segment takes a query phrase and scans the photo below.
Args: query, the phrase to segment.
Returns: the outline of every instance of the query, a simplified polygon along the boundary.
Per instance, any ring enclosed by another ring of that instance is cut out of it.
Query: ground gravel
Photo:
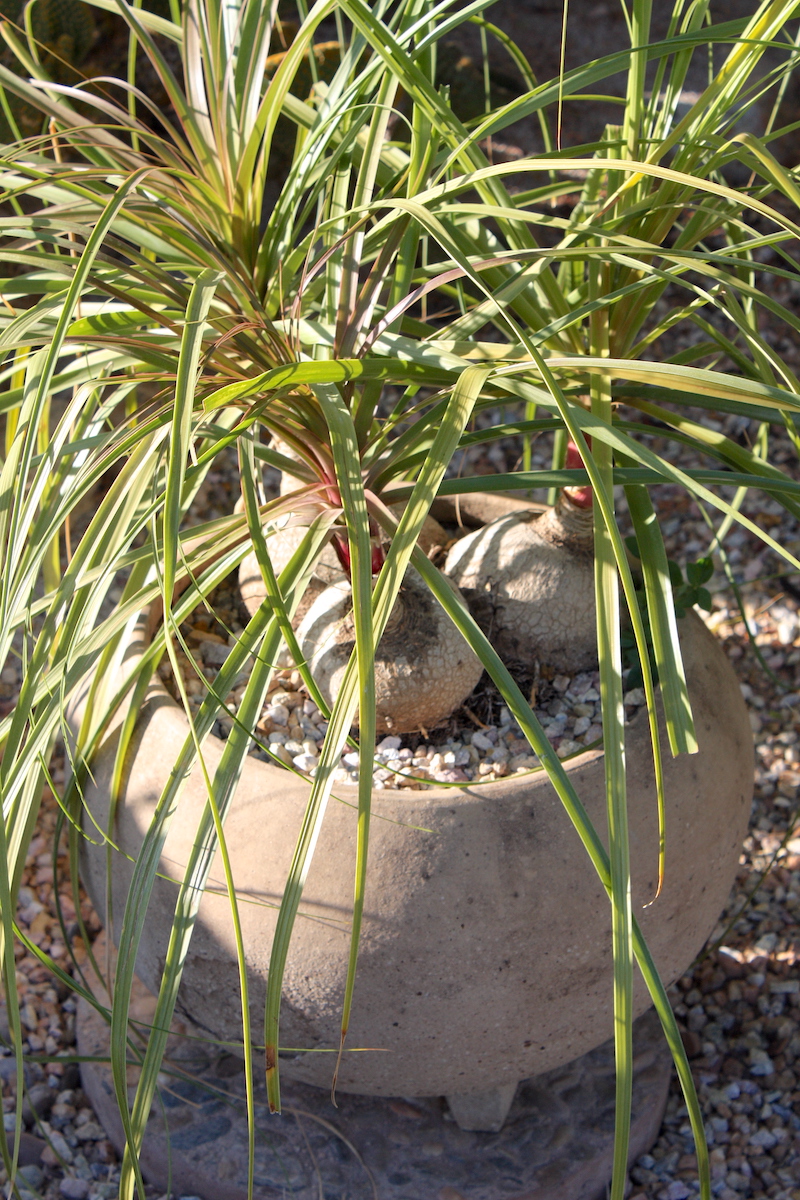
[[[735,664],[749,710],[756,743],[755,784],[751,828],[742,850],[736,886],[703,955],[670,991],[700,1098],[711,1155],[712,1192],[723,1200],[745,1197],[800,1200],[800,929],[800,826],[798,822],[798,785],[800,781],[800,647],[797,600],[776,581],[767,589],[761,579],[743,587],[744,610],[755,641],[750,642],[741,615],[724,594],[717,594],[709,621]],[[698,1192],[695,1150],[682,1097],[674,1083],[660,1137],[649,1153],[640,1158],[631,1173],[634,1200],[685,1200]],[[762,655],[773,677],[765,671],[757,655]]]

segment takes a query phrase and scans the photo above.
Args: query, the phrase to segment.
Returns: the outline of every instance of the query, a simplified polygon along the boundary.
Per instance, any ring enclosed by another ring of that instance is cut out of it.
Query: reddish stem
[[[335,534],[333,538],[333,545],[343,569],[349,578],[351,577],[351,562],[349,544],[346,536],[342,534]],[[373,541],[371,549],[371,569],[373,576],[379,573],[385,560],[385,551],[382,545]]]
[[[349,545],[347,537],[339,533],[333,535],[332,544],[342,567],[348,578],[350,578],[350,569],[351,563]]]
[[[593,491],[590,485],[566,487],[562,490],[566,497],[577,507],[587,509],[592,507],[593,501]],[[574,442],[570,440],[567,446],[565,462],[565,467],[569,469],[581,468],[585,466],[580,452]],[[591,439],[587,436],[587,444],[591,447]]]

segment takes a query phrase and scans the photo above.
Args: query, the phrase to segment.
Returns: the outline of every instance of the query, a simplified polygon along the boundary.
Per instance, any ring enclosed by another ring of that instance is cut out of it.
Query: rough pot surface
[[[550,783],[539,773],[478,786],[410,792],[381,791],[374,795],[368,890],[351,1029],[339,1077],[340,1090],[386,1095],[437,1095],[500,1086],[562,1065],[604,1041],[612,1034],[609,903]],[[691,613],[682,624],[684,654],[701,753],[672,760],[664,743],[667,797],[667,872],[663,893],[652,907],[657,871],[656,801],[646,717],[642,711],[629,725],[628,754],[634,906],[664,981],[677,977],[701,948],[727,898],[750,812],[753,754],[749,723],[732,668],[700,620]],[[285,975],[281,1067],[294,1078],[327,1087],[330,1083],[333,1055],[302,1052],[337,1047],[349,941],[356,825],[355,790],[341,787],[329,805],[304,895]],[[254,1029],[261,1028],[267,969],[276,912],[308,797],[307,782],[268,764],[249,758],[226,826],[249,966]],[[229,909],[221,867],[214,866],[187,961],[179,1005],[191,1019],[220,1039],[240,1038],[239,992]],[[187,734],[186,718],[155,682],[139,722],[112,838],[127,855],[136,856],[172,763]],[[160,876],[154,890],[136,970],[150,989],[158,988],[178,886]],[[207,795],[199,769],[187,780],[160,864],[164,877],[180,878]],[[605,828],[603,762],[600,752],[587,752],[568,767],[571,780],[599,830]],[[113,734],[95,762],[84,799],[102,828],[106,821],[115,739]],[[98,911],[105,912],[106,848],[84,843],[84,879]],[[121,920],[132,864],[119,853],[112,862],[114,911]],[[224,745],[210,736],[203,749],[212,774]],[[649,998],[637,976],[636,1012],[644,1012]]]
[[[264,1078],[254,1078],[257,1121],[268,1137],[256,1136],[254,1200],[320,1200],[320,1196],[350,1200],[443,1200],[448,1196],[471,1200],[605,1200],[612,1168],[614,1112],[614,1043],[606,1043],[586,1057],[518,1086],[509,1117],[500,1133],[464,1132],[447,1114],[438,1097],[414,1100],[340,1095],[333,1110],[329,1091],[282,1078],[283,1119],[269,1119]],[[181,1033],[171,1039],[167,1052],[171,1068],[182,1072],[179,1082],[167,1072],[159,1078],[160,1101],[153,1105],[139,1157],[145,1178],[163,1192],[206,1200],[247,1200],[248,1121],[242,1061]],[[652,1009],[634,1024],[633,1107],[629,1163],[650,1149],[661,1125],[673,1063],[656,1015]],[[118,1153],[124,1153],[125,1139],[109,1064],[109,1028],[100,1013],[81,997],[75,1025],[83,1086]],[[132,1000],[139,1021],[152,1021],[156,1001],[135,978]],[[102,1004],[109,1000],[90,970],[87,981]],[[104,962],[103,934],[96,948],[99,962]]]

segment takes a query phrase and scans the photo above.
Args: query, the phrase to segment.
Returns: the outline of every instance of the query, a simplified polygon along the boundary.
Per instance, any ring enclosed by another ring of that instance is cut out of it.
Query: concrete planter
[[[551,785],[542,773],[483,785],[415,792],[380,791],[374,795],[369,884],[349,1047],[371,1049],[345,1055],[338,1080],[341,1091],[417,1096],[512,1090],[518,1080],[546,1072],[587,1052],[611,1036],[611,965],[609,904]],[[657,873],[656,803],[646,714],[640,713],[629,726],[628,754],[634,905],[664,981],[676,979],[700,950],[728,896],[750,812],[753,760],[751,729],[734,672],[700,619],[691,614],[680,625],[700,748],[698,755],[672,760],[664,743],[667,792],[667,872],[663,894],[651,908]],[[281,1033],[283,1071],[300,1081],[329,1087],[334,1058],[309,1051],[337,1047],[348,950],[356,825],[353,789],[340,788],[330,803],[308,880],[286,972]],[[261,1029],[266,976],[276,912],[307,800],[308,784],[278,768],[249,758],[226,826],[250,970],[254,1029]],[[238,985],[229,910],[219,867],[202,904],[178,1004],[184,1016],[218,1039],[240,1039]],[[122,852],[135,858],[172,763],[188,732],[185,716],[155,680],[139,719],[113,835]],[[137,971],[151,991],[158,988],[178,888],[167,878],[156,880]],[[196,770],[185,785],[160,868],[166,877],[181,877],[205,798],[202,775]],[[597,828],[605,828],[602,753],[580,755],[567,770]],[[105,825],[115,741],[113,734],[94,764],[85,799],[101,828]],[[106,849],[84,842],[82,875],[99,913],[105,911]],[[114,911],[120,920],[131,876],[129,859],[117,854],[112,864]],[[211,736],[204,749],[212,772],[223,746]],[[648,1007],[647,990],[636,980],[636,1013]]]

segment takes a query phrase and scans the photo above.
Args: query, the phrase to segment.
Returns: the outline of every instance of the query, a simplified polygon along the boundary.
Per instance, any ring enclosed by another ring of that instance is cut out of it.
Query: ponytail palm
[[[631,987],[635,959],[649,986],[676,1059],[696,1137],[704,1195],[710,1186],[699,1109],[670,1006],[630,906],[620,628],[632,623],[654,730],[657,677],[673,754],[696,749],[665,551],[649,493],[654,484],[677,483],[728,527],[741,523],[797,569],[800,563],[739,511],[745,488],[757,485],[800,515],[800,486],[768,460],[771,430],[795,432],[800,393],[793,371],[759,331],[763,312],[797,330],[799,318],[773,298],[769,277],[792,277],[797,182],[769,150],[780,131],[782,89],[797,56],[786,26],[800,5],[772,0],[745,20],[709,25],[708,3],[676,4],[667,39],[651,43],[647,2],[633,0],[628,47],[539,85],[525,62],[519,97],[463,125],[436,80],[441,45],[467,20],[483,24],[484,0],[465,5],[318,0],[275,69],[270,55],[283,49],[275,8],[250,0],[188,0],[178,22],[114,0],[90,0],[119,14],[159,77],[171,107],[161,112],[130,77],[63,86],[46,79],[22,28],[2,27],[23,74],[0,68],[9,120],[11,95],[42,113],[41,134],[2,147],[4,303],[0,318],[5,445],[0,480],[0,658],[23,652],[26,672],[18,706],[0,725],[3,807],[2,960],[12,1033],[21,1062],[22,1035],[13,982],[14,900],[52,750],[74,697],[90,686],[63,811],[75,852],[81,834],[81,781],[121,701],[139,696],[186,614],[255,547],[268,593],[199,709],[155,814],[118,927],[120,947],[111,1024],[114,1077],[129,1144],[121,1194],[134,1195],[141,1145],[196,912],[251,739],[243,713],[258,714],[307,577],[331,530],[347,554],[354,598],[355,650],[335,705],[283,899],[273,950],[264,1033],[270,1099],[277,1109],[280,982],[302,889],[342,749],[358,708],[362,762],[351,964],[342,1023],[344,1043],[353,993],[369,846],[370,785],[375,723],[373,657],[409,563],[414,565],[489,673],[549,775],[609,895],[613,913],[618,1080],[614,1197],[624,1189],[631,1088]],[[610,840],[607,852],[525,698],[477,625],[415,543],[435,496],[479,490],[550,489],[589,482],[594,490],[596,596]],[[169,823],[180,816],[181,787],[220,711],[220,699],[251,653],[257,660],[219,768],[208,776],[208,803],[183,884],[151,1038],[132,1109],[126,1091],[127,1018],[137,948]],[[622,71],[628,80],[620,122],[589,147],[553,149],[509,164],[490,164],[485,142],[523,118],[554,126],[558,102],[596,91]],[[479,442],[555,433],[553,469],[456,480],[448,470],[458,452]],[[198,525],[186,520],[203,481],[230,447],[237,451],[244,511]],[[107,686],[139,612],[160,597],[165,621],[123,690]],[[276,579],[262,528],[300,506],[313,514],[297,553]],[[614,505],[622,484],[641,556],[649,631],[642,616]],[[725,61],[686,111],[682,90],[692,59],[717,45]],[[752,451],[697,421],[697,406],[755,422]],[[313,46],[336,17],[339,63],[327,81],[317,78]],[[295,483],[288,495],[264,501],[263,466],[285,469]],[[762,137],[736,131],[741,105],[758,101],[766,115]],[[242,940],[237,936],[248,1078],[254,1069]],[[660,351],[678,324],[703,335],[673,357]],[[273,200],[277,140],[290,128],[289,167]],[[84,529],[77,515],[102,481],[104,498]],[[566,439],[576,444],[586,470],[563,467]],[[704,466],[686,469],[673,460],[687,444]],[[671,449],[658,454],[647,441],[654,422]],[[238,931],[235,880],[227,874],[232,923]],[[181,77],[169,67],[168,42],[180,51]],[[124,720],[118,775],[133,722]],[[391,541],[384,561],[373,554],[377,541]],[[508,414],[487,427],[483,413]]]

